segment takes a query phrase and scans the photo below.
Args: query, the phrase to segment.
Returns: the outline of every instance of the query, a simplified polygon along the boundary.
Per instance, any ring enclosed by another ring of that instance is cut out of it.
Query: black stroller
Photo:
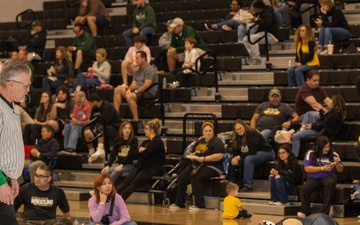
[[[175,201],[176,194],[176,190],[177,176],[191,161],[186,158],[186,157],[191,151],[193,147],[197,140],[195,140],[186,148],[183,155],[180,160],[175,166],[168,165],[165,167],[171,167],[171,169],[162,176],[154,176],[153,179],[155,181],[148,193],[148,201],[149,205],[154,204],[156,196],[162,198],[162,203],[164,207],[168,207],[172,203]]]

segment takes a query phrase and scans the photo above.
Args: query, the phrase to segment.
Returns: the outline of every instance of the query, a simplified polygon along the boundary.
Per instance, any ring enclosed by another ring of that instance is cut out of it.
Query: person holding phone
[[[311,194],[316,191],[322,190],[322,194],[323,204],[320,213],[329,214],[332,201],[334,197],[337,181],[336,172],[342,172],[344,167],[338,154],[332,150],[330,140],[325,136],[321,136],[316,139],[314,146],[314,150],[309,150],[306,154],[304,158],[304,169],[307,174],[307,179],[303,187],[303,197],[301,202],[301,206],[300,210],[296,215],[300,217],[305,217],[311,214],[310,208],[311,198]]]
[[[94,195],[90,198],[88,202],[88,206],[90,213],[92,222],[88,225],[94,225],[98,224],[102,225],[106,225],[110,224],[115,225],[136,225],[137,223],[130,220],[130,216],[128,212],[127,208],[123,199],[120,195],[116,193],[115,187],[110,175],[106,174],[100,174],[95,178],[94,185]]]

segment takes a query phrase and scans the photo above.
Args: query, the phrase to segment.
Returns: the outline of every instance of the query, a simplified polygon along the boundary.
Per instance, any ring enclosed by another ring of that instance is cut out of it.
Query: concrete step
[[[126,15],[127,13],[126,4],[125,6],[122,2],[119,6],[119,4],[115,4],[115,6],[113,2],[112,6],[114,7],[110,8],[107,8],[108,11],[111,17],[112,16]]]
[[[73,32],[73,26],[72,28],[68,26],[67,29],[63,29],[53,30],[49,31],[47,35],[47,40],[63,38],[75,38],[75,34]]]
[[[250,212],[258,214],[277,215],[296,215],[300,208],[301,203],[299,202],[291,202],[290,205],[286,206],[280,206],[268,205],[268,200],[255,200],[241,199],[242,202],[245,208]]]
[[[260,71],[262,72],[256,71],[258,72],[226,72],[222,74],[221,79],[219,82],[220,85],[254,85],[259,84],[259,80],[261,80],[262,84],[266,84],[273,85],[274,83],[274,73],[272,72],[266,72]]]
[[[359,10],[360,8],[360,3],[346,3],[344,7],[345,9],[344,11],[346,12],[350,10]]]
[[[68,180],[72,181],[75,180],[79,182],[94,181],[94,180],[98,174],[98,172],[96,171],[76,171],[66,170],[62,170],[61,173],[61,181],[64,180]],[[103,166],[105,165],[103,164],[99,164]]]
[[[76,180],[65,180],[61,179],[60,181],[54,181],[54,185],[61,187],[78,188],[84,188],[89,189],[93,188],[93,181],[82,181],[80,182]]]
[[[89,192],[90,191],[94,189],[76,188],[61,188],[63,189],[68,200],[86,201],[91,197],[91,196]]]
[[[214,113],[216,116],[221,117],[221,105],[207,104],[188,104],[176,103],[172,103],[174,104],[169,104],[169,106],[170,112],[165,113],[165,116],[168,117],[174,118],[175,117],[183,117],[185,113],[193,112],[202,113]]]
[[[248,96],[248,92],[247,88],[228,88],[222,87],[220,88],[219,89],[219,93],[222,97],[222,100],[227,101],[247,101],[248,99],[247,94]],[[200,88],[196,90],[196,96],[192,96],[192,101],[215,101],[215,95],[216,93],[215,88]]]

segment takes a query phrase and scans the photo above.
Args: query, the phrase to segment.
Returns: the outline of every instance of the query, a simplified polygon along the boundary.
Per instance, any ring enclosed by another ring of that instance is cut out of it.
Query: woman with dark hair
[[[294,38],[296,50],[295,60],[294,65],[289,68],[287,74],[288,72],[288,86],[292,87],[293,86],[301,86],[305,83],[304,74],[308,71],[312,69],[317,69],[319,65],[319,59],[316,52],[317,47],[316,40],[310,25],[303,24],[298,27],[295,33],[295,38]]]
[[[44,91],[41,95],[40,104],[40,105],[36,110],[36,112],[34,120],[34,124],[28,124],[25,126],[24,133],[24,144],[27,145],[31,145],[36,144],[34,141],[41,138],[40,132],[43,125],[47,125],[50,118],[50,112],[52,108],[53,105],[51,95],[49,92]]]
[[[119,140],[113,151],[112,151],[109,159],[107,165],[103,168],[102,173],[108,173],[115,183],[118,178],[122,174],[131,172],[135,167],[133,163],[137,149],[138,145],[138,139],[134,135],[134,131],[131,122],[127,121],[121,123],[119,131]]]
[[[212,177],[217,177],[223,174],[224,169],[223,166],[223,161],[225,150],[224,143],[214,135],[214,126],[212,122],[204,122],[202,125],[202,131],[203,137],[201,138],[195,143],[191,153],[185,157],[191,160],[178,176],[178,182],[177,186],[176,199],[175,203],[169,206],[169,209],[174,210],[185,207],[185,202],[187,185],[191,183],[192,189],[192,193],[195,199],[195,204],[188,209],[195,211],[205,209],[204,188],[204,184],[210,181]]]
[[[43,77],[42,86],[43,90],[50,92],[51,92],[51,89],[55,89],[60,86],[63,85],[68,78],[71,70],[72,64],[68,58],[68,55],[65,47],[63,46],[58,46],[56,49],[55,55],[56,59],[54,65],[53,65],[47,70],[48,76]]]
[[[334,197],[337,181],[336,172],[343,172],[343,165],[340,158],[338,154],[332,150],[330,140],[325,136],[321,136],[316,139],[314,146],[314,150],[309,150],[306,154],[304,158],[304,168],[307,175],[307,179],[303,187],[303,196],[300,211],[296,214],[300,217],[305,217],[312,213],[310,210],[311,194],[316,191],[322,190],[322,194],[323,204],[320,213],[329,214],[330,209],[332,201]]]
[[[164,144],[160,136],[160,124],[158,119],[152,119],[146,123],[145,128],[145,136],[149,139],[142,142],[142,143],[137,150],[135,155],[138,159],[138,162],[136,168],[132,170],[122,183],[118,186],[117,191],[122,197],[125,200],[139,187],[144,184],[150,183],[153,176],[160,175],[162,171],[162,167],[165,161],[165,149]]]
[[[302,183],[302,171],[297,159],[295,155],[291,152],[291,148],[288,144],[284,144],[279,147],[277,164],[275,168],[271,169],[269,179],[271,198],[270,205],[276,205],[280,206],[285,205],[289,205],[289,200],[288,196],[296,196],[297,192],[297,186]]]
[[[243,172],[242,187],[240,190],[242,192],[252,192],[252,187],[254,171],[255,167],[264,163],[268,161],[274,160],[275,154],[271,145],[267,143],[261,134],[256,130],[245,124],[242,120],[239,119],[234,122],[234,132],[232,140],[233,150],[233,157],[229,166],[228,174],[228,178],[231,182],[235,179],[234,174],[235,168],[237,168]]]
[[[94,195],[89,199],[88,204],[89,209],[92,222],[88,225],[97,225],[95,224],[104,225],[110,224],[115,225],[136,225],[136,222],[130,221],[130,216],[124,201],[121,196],[116,193],[113,181],[108,174],[100,174],[95,178],[94,185]]]
[[[343,97],[338,94],[334,94],[331,99],[332,103],[332,107],[325,113],[321,110],[320,113],[320,119],[316,120],[313,115],[313,113],[309,112],[305,114],[302,120],[302,126],[299,132],[295,133],[292,139],[292,152],[297,156],[299,155],[300,147],[300,142],[302,138],[313,135],[317,135],[321,130],[321,134],[327,136],[331,138],[338,134],[342,125],[343,121],[346,117],[346,110],[345,101]]]

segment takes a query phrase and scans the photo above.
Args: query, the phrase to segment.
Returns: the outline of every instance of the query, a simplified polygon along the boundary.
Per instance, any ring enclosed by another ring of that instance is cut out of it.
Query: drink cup
[[[334,50],[334,45],[332,44],[328,44],[327,47],[327,51],[329,55],[332,55]]]

